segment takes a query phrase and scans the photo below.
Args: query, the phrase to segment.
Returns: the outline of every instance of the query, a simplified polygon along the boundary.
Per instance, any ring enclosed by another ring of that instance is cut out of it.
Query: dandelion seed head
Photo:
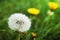
[[[29,30],[31,25],[31,21],[30,20],[26,15],[20,13],[17,13],[13,14],[9,17],[8,22],[9,28],[15,31],[17,31],[24,32]]]

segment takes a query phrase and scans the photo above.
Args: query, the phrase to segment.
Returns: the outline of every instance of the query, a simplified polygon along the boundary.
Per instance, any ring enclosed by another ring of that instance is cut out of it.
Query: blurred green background
[[[18,34],[15,32],[10,30],[8,26],[8,18],[11,14],[16,13],[21,13],[26,14],[29,18],[33,18],[32,22],[31,20],[32,24],[32,25],[30,29],[25,35],[23,34],[21,34],[21,40],[33,40],[32,36],[31,35],[32,32],[36,33],[36,40],[60,40],[60,6],[59,4],[59,8],[57,8],[54,12],[54,16],[50,17],[49,18],[48,20],[43,23],[43,22],[47,16],[47,11],[49,10],[48,3],[48,2],[52,1],[53,2],[58,2],[56,3],[60,4],[60,0],[0,0],[0,40],[17,40],[17,38]],[[27,9],[30,8],[32,8],[30,7],[37,8],[40,10],[40,14],[36,16],[33,16],[28,13],[27,14]]]

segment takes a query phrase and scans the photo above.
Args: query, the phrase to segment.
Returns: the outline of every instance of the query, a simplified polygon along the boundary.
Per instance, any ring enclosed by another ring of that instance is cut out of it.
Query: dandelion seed
[[[30,29],[31,23],[30,19],[25,15],[20,13],[16,13],[14,14],[13,14],[9,17],[8,22],[9,28],[15,31],[24,32],[28,31]]]

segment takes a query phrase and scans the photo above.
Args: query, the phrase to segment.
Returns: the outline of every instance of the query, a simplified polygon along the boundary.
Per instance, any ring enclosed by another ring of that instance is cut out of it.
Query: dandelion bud
[[[48,10],[47,14],[51,16],[54,15],[54,12],[50,10]]]
[[[36,37],[36,33],[32,32],[32,37]]]

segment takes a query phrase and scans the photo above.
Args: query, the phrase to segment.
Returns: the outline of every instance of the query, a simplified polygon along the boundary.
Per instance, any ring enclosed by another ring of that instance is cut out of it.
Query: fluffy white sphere
[[[13,14],[9,17],[8,22],[9,28],[15,31],[24,32],[28,31],[30,29],[31,23],[30,19],[25,15],[21,13],[16,13],[14,14]]]

